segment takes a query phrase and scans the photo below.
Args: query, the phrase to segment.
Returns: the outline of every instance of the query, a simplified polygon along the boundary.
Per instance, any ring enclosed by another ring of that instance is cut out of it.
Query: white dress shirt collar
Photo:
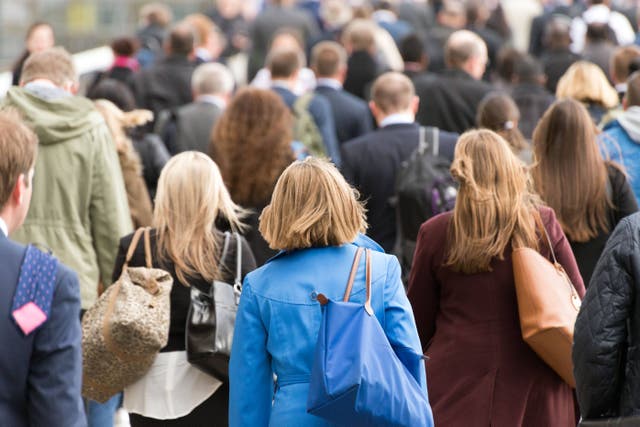
[[[204,94],[203,95],[199,95],[196,100],[197,102],[201,102],[211,104],[216,106],[222,110],[226,109],[227,103],[222,97],[216,95]]]
[[[4,220],[0,216],[0,232],[6,237],[8,237],[8,229],[7,225]]]
[[[343,89],[343,85],[338,80],[330,78],[326,78],[322,77],[324,78],[317,78],[316,83],[317,87],[318,87],[322,86],[331,88],[337,90],[341,90]]]
[[[399,124],[412,124],[415,122],[415,118],[412,114],[404,113],[395,113],[397,114],[392,114],[386,117],[379,123],[379,127],[383,128],[390,125]]]

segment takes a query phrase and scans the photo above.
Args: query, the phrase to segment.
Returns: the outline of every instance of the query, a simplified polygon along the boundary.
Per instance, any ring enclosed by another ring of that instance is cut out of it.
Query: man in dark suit
[[[0,224],[0,349],[0,424],[13,427],[32,426],[67,426],[78,427],[87,425],[81,394],[81,379],[82,371],[79,285],[76,275],[53,258],[32,247],[27,248],[10,240],[7,236],[21,225],[29,209],[38,139],[21,121],[17,114],[0,111]],[[48,276],[38,269],[45,265],[56,273]]]
[[[139,72],[132,80],[132,88],[138,107],[153,111],[155,118],[162,111],[184,105],[192,101],[191,84],[191,78],[195,65],[191,62],[190,57],[194,50],[194,37],[193,30],[190,25],[184,23],[176,26],[172,29],[165,43],[165,50],[168,55],[149,68]]]
[[[301,34],[304,46],[308,47],[310,41],[316,39],[319,35],[319,30],[316,22],[310,14],[296,6],[296,0],[272,0],[267,2],[265,9],[258,15],[249,29],[249,33],[252,44],[252,48],[249,56],[248,73],[248,81],[252,81],[260,68],[264,65],[265,59],[274,35],[278,30],[285,27],[297,30]]]
[[[419,140],[419,125],[415,123],[415,115],[420,101],[415,95],[413,84],[405,75],[395,72],[388,72],[376,79],[372,88],[372,100],[369,105],[378,125],[379,129],[347,142],[342,147],[342,172],[346,179],[358,188],[367,205],[367,213],[369,225],[368,235],[375,240],[387,251],[393,250],[396,238],[396,221],[395,212],[388,200],[395,194],[395,184],[397,172],[404,161],[408,159],[418,146]],[[452,161],[457,135],[440,131],[439,142],[441,156]]]
[[[316,87],[315,92],[325,97],[328,101],[332,110],[338,141],[341,144],[348,140],[358,137],[372,130],[373,126],[371,115],[366,102],[344,90],[342,85],[347,71],[347,54],[343,47],[336,42],[326,41],[316,45],[312,52],[311,66],[316,76]]]
[[[191,85],[194,98],[194,102],[185,105],[174,110],[167,110],[161,114],[156,125],[157,132],[162,138],[171,154],[176,154],[184,151],[193,150],[207,153],[210,142],[210,138],[213,127],[222,114],[231,97],[234,86],[233,76],[226,66],[218,63],[203,63],[196,68],[192,76]]]
[[[450,132],[462,133],[475,125],[475,119],[477,107],[486,94],[492,90],[492,86],[481,80],[485,72],[488,59],[487,49],[483,40],[473,32],[466,30],[460,30],[452,34],[447,41],[445,48],[445,59],[448,69],[435,79],[425,78],[416,78],[414,82],[417,94],[423,101],[417,114],[417,121],[425,126],[434,126]]]
[[[271,51],[267,60],[272,82],[271,89],[279,95],[292,112],[296,121],[301,120],[298,109],[304,109],[310,114],[322,138],[322,144],[324,148],[324,152],[336,165],[340,166],[340,152],[336,134],[336,129],[330,104],[324,96],[317,94],[306,94],[299,97],[293,93],[293,88],[297,85],[298,75],[303,63],[303,52],[298,49],[286,48],[281,48]],[[300,106],[297,101],[303,97],[310,97],[305,106]]]

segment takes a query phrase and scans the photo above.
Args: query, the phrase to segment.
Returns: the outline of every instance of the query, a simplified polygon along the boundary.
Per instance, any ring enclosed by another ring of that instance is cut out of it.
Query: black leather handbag
[[[237,245],[236,254],[236,273],[233,285],[219,280],[213,282],[208,293],[202,292],[191,286],[191,297],[186,326],[186,351],[188,361],[197,368],[223,382],[228,382],[228,369],[236,316],[240,296],[242,288],[241,280],[242,248],[241,236],[237,233],[232,233]],[[224,267],[232,234],[226,231],[222,254],[220,260],[220,265]]]
[[[631,416],[627,417],[622,417],[601,419],[581,420],[578,427],[636,427],[640,426],[640,416]]]

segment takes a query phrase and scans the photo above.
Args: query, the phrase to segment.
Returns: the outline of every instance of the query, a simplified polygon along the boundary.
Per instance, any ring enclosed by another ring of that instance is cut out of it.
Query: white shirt
[[[298,79],[292,91],[296,95],[300,96],[315,89],[316,84],[315,75],[311,69],[305,67],[301,69],[298,74]],[[262,68],[256,75],[250,85],[262,89],[270,89],[272,86],[272,81],[270,71],[266,68]]]
[[[3,236],[8,237],[8,228],[6,223],[0,216],[0,231],[5,235]]]
[[[575,53],[581,54],[584,48],[587,29],[587,26],[594,23],[607,24],[615,34],[619,46],[623,46],[633,44],[635,40],[635,34],[627,18],[619,12],[611,11],[606,5],[600,4],[589,7],[580,17],[574,18],[571,24],[570,33],[572,41],[571,50]]]
[[[199,95],[196,99],[197,102],[201,102],[211,104],[216,106],[222,110],[226,109],[227,103],[222,97],[214,95],[206,94],[202,94],[204,95]]]
[[[337,90],[341,90],[343,89],[343,85],[338,80],[330,78],[317,78],[316,82],[316,86],[322,86],[331,88]]]
[[[139,414],[144,416],[162,420],[179,418],[187,415],[216,392],[222,383],[191,365],[187,360],[186,351],[159,353],[150,369],[141,379],[125,388],[123,406],[128,412]]]
[[[386,117],[379,123],[379,127],[382,128],[390,125],[399,124],[411,124],[415,122],[415,118],[412,114],[404,113],[395,113],[397,114],[392,114]]]

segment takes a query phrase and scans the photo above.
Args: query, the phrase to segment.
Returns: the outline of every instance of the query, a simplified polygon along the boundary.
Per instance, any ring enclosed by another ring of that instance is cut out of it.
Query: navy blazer
[[[79,282],[73,271],[59,263],[50,315],[46,322],[26,337],[16,324],[11,315],[12,304],[26,247],[11,241],[0,231],[0,420],[0,424],[13,427],[29,426],[78,427],[87,425],[81,393],[82,367]]]
[[[343,90],[338,90],[328,86],[318,85],[315,90],[316,93],[325,97],[329,103],[332,109],[338,142],[342,144],[347,141],[358,137],[365,134],[373,129],[372,115],[366,102],[355,96]]]
[[[366,234],[377,242],[388,252],[393,250],[396,237],[396,217],[394,209],[388,201],[395,193],[396,174],[403,161],[407,160],[416,149],[419,142],[419,126],[415,123],[390,125],[376,130],[346,143],[342,147],[342,173],[349,182],[357,187],[366,203],[369,228]],[[440,155],[452,161],[455,146],[458,135],[440,130],[439,141]]]
[[[339,167],[341,163],[340,151],[336,135],[336,129],[330,104],[323,96],[315,94],[308,105],[308,110],[322,136],[328,157]],[[279,94],[289,109],[293,112],[294,103],[298,98],[294,93],[282,87],[275,86],[271,89]]]

